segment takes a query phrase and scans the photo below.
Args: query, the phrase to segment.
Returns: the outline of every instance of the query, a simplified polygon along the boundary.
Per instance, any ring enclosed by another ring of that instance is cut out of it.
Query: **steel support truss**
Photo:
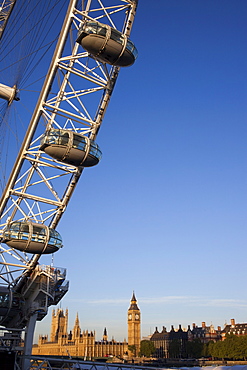
[[[62,215],[65,210],[84,168],[61,163],[50,157],[40,150],[40,140],[46,129],[50,127],[71,130],[78,133],[82,133],[95,141],[107,108],[119,71],[119,67],[110,66],[92,57],[76,42],[77,34],[84,19],[93,19],[105,23],[129,36],[135,15],[137,1],[127,0],[91,0],[83,1],[71,0],[55,51],[50,66],[48,73],[18,156],[0,202],[0,213],[1,217],[0,232],[0,238],[6,225],[13,220],[29,220],[56,228]],[[30,255],[17,251],[2,244],[0,248],[0,284],[15,286],[22,276],[30,273],[35,267],[41,255]]]
[[[16,0],[2,0],[0,3],[0,40],[1,38],[8,21],[10,15],[13,8],[15,4]]]

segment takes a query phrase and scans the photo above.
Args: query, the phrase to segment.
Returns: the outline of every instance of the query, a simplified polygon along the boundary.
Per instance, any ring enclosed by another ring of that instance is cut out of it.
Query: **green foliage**
[[[194,340],[186,342],[186,352],[188,357],[191,358],[198,358],[202,357],[203,349],[203,343],[198,339],[194,339]]]
[[[134,345],[128,345],[128,349],[135,357],[136,355],[136,346]]]
[[[202,356],[200,357],[208,357],[209,356],[208,351],[208,343],[204,343],[203,345],[202,352]]]
[[[239,337],[235,335],[231,334],[227,335],[225,340],[213,343],[213,342],[208,343],[207,349],[208,355],[213,357],[215,358],[224,359],[241,360],[245,360],[247,357],[247,337],[245,336],[241,336]]]
[[[202,357],[211,357],[212,355],[212,350],[214,343],[213,341],[209,341],[208,343],[204,343],[203,346],[202,353]]]
[[[155,353],[156,349],[152,341],[146,340],[142,340],[140,346],[140,354],[141,356],[150,357]]]

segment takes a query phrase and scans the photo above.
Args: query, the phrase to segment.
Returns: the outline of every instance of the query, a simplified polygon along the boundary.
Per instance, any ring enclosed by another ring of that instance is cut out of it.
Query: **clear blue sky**
[[[127,336],[126,314],[133,289],[142,313],[142,336],[148,335],[158,328],[182,325],[186,327],[194,322],[200,327],[202,321],[217,326],[236,318],[236,322],[247,322],[246,260],[247,180],[247,129],[246,125],[247,113],[246,103],[247,91],[247,4],[245,0],[160,0],[156,1],[140,0],[131,38],[138,48],[139,56],[134,66],[122,69],[98,140],[103,152],[103,159],[99,166],[85,171],[59,227],[62,232],[65,246],[55,257],[55,265],[67,267],[70,289],[60,306],[69,309],[70,328],[78,311],[82,329],[96,330],[99,339],[106,325],[110,337],[120,340]],[[49,333],[50,314],[37,328],[37,333]]]
[[[134,66],[121,70],[103,125],[97,140],[103,152],[103,159],[96,168],[86,169],[58,228],[63,237],[65,247],[54,256],[54,265],[67,268],[71,288],[59,306],[69,309],[70,330],[78,313],[82,329],[96,330],[97,338],[101,338],[105,326],[110,337],[120,340],[127,338],[127,310],[134,289],[142,315],[142,336],[148,335],[158,328],[182,325],[186,327],[194,322],[200,327],[202,321],[217,326],[236,318],[236,322],[247,322],[246,258],[247,182],[247,110],[246,106],[247,88],[247,0],[140,0],[131,38],[138,48],[139,56]],[[43,334],[50,332],[51,309],[49,315],[37,326],[36,333]]]

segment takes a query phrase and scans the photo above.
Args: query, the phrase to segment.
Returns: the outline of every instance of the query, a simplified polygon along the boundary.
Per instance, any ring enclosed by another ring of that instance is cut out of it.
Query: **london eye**
[[[11,333],[26,329],[24,353],[30,353],[35,322],[46,316],[50,305],[56,305],[68,291],[68,283],[66,279],[66,269],[49,264],[42,264],[42,256],[51,255],[63,247],[62,236],[57,229],[60,221],[84,169],[98,165],[102,155],[97,137],[121,67],[132,66],[137,56],[137,50],[130,37],[131,30],[137,6],[137,0],[61,0],[41,2],[34,0],[3,0],[0,5],[0,117],[1,135],[0,139],[1,183],[2,194],[0,204],[1,225],[0,230],[0,325]]]

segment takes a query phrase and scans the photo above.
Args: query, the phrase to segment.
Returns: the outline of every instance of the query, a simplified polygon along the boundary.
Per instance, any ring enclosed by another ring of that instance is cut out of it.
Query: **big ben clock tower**
[[[134,346],[136,347],[132,347],[133,351],[131,350],[132,353],[137,356],[140,350],[140,329],[141,319],[140,310],[137,305],[137,301],[134,292],[133,293],[130,306],[128,310],[128,346]]]

